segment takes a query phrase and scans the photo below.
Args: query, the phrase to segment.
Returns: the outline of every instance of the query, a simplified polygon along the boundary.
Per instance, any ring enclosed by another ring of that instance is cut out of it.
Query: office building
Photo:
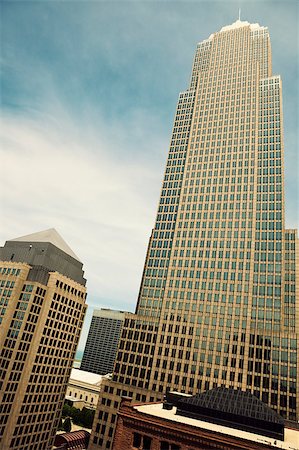
[[[196,50],[189,87],[179,97],[155,225],[150,238],[135,316],[126,318],[111,384],[104,386],[98,406],[89,448],[112,448],[116,412],[122,395],[129,395],[135,401],[158,401],[170,390],[194,394],[221,386],[250,392],[283,417],[294,421],[299,419],[298,396],[298,283],[298,240],[296,230],[288,230],[285,225],[283,141],[282,89],[280,76],[272,74],[270,37],[267,27],[238,20],[199,43]]]
[[[82,370],[102,375],[112,373],[121,332],[124,321],[125,313],[121,311],[113,310],[103,308],[99,310],[94,310],[92,319],[85,347],[80,368]]]
[[[0,343],[1,359],[0,382],[0,449],[29,450],[43,449],[48,450],[52,448],[61,413],[85,313],[86,281],[83,276],[82,263],[54,229],[50,229],[8,241],[0,250],[0,300],[1,304],[0,315]]]

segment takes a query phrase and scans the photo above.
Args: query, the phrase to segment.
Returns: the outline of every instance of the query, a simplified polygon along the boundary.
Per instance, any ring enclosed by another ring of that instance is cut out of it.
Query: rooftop
[[[79,382],[86,383],[91,385],[98,386],[101,384],[102,380],[105,376],[96,374],[78,369],[74,368],[71,370],[70,381],[74,380]]]
[[[80,260],[64,240],[54,228],[49,229],[45,230],[13,239],[9,240],[13,242],[20,242],[45,242],[50,243],[57,247],[73,258],[80,262]]]
[[[252,24],[247,21],[242,21],[239,19],[230,25],[225,26],[221,28],[220,32],[228,31],[236,29],[247,26],[249,26],[252,31],[255,30],[263,29],[265,30],[268,28],[261,26],[257,23]]]
[[[177,408],[173,407],[171,410],[163,409],[163,403],[156,403],[146,405],[134,406],[134,409],[142,413],[152,416],[172,421],[178,423],[184,424],[222,434],[232,436],[265,445],[269,445],[273,446],[273,449],[294,450],[299,450],[299,430],[285,428],[285,436],[283,441],[261,435],[262,434],[253,433],[235,428],[217,424],[193,418],[180,415],[177,414]]]
[[[255,23],[253,24],[247,21],[242,21],[239,19],[233,23],[229,25],[224,26],[220,29],[219,33],[235,30],[239,28],[245,27],[249,26],[251,31],[265,30],[269,29],[267,27],[261,26],[257,23]],[[210,40],[214,37],[215,33],[213,33],[209,36],[208,40]]]
[[[190,397],[180,399],[176,403],[177,408],[177,413],[185,416],[197,418],[201,420],[206,420],[227,426],[231,426],[245,430],[250,432],[259,430],[259,434],[279,439],[283,439],[284,429],[284,421],[277,413],[256,397],[249,392],[245,392],[234,388],[218,387]]]

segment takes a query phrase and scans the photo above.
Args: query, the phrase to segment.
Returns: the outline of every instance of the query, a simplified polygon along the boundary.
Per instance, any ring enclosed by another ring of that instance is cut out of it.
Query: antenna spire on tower
[[[240,21],[241,13],[241,8],[239,8],[239,16],[238,20]]]

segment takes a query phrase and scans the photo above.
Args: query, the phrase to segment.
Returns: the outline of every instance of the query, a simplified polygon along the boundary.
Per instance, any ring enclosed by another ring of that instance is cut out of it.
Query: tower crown
[[[31,234],[19,237],[11,240],[11,241],[28,242],[28,243],[33,242],[47,242],[52,244],[64,252],[78,261],[81,262],[80,260],[60,235],[53,227],[49,229],[45,230]]]
[[[266,27],[261,26],[257,23],[255,23],[253,24],[247,21],[242,21],[239,19],[238,18],[235,22],[230,25],[225,26],[221,28],[220,32],[230,31],[236,29],[244,27],[249,26],[251,31],[262,29],[266,30],[268,28]]]

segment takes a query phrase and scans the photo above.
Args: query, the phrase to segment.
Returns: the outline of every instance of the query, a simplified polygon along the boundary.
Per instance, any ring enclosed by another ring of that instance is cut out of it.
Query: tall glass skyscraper
[[[280,76],[272,75],[270,37],[266,27],[238,20],[198,44],[193,64],[190,86],[179,97],[156,221],[150,238],[135,316],[128,316],[122,334],[112,381],[105,386],[97,411],[90,448],[111,448],[115,418],[121,395],[130,395],[136,401],[151,401],[159,399],[170,389],[192,394],[219,386],[233,387],[251,392],[284,417],[293,420],[299,419],[297,399],[298,321],[296,314],[296,250],[298,262],[298,243],[296,231],[285,229],[284,205],[282,90]]]

